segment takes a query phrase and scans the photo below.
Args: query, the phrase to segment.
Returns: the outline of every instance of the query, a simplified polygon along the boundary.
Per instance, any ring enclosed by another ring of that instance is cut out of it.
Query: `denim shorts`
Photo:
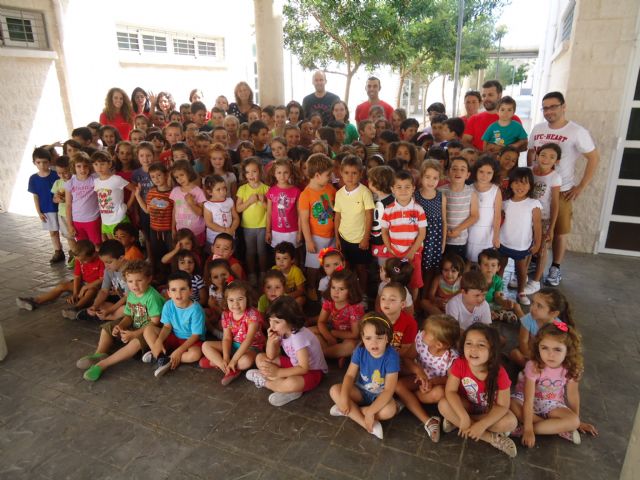
[[[358,385],[356,385],[363,398],[362,402],[359,403],[364,406],[368,406],[370,405],[377,399],[378,395],[362,388]]]

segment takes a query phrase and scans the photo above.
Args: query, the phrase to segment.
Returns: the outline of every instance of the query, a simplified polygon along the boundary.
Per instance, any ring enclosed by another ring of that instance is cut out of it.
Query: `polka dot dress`
[[[423,207],[426,215],[428,224],[422,255],[422,270],[434,268],[439,268],[442,254],[442,238],[443,234],[442,229],[442,192],[438,191],[433,199],[427,199],[422,196],[419,191],[416,191],[415,196],[416,201]]]

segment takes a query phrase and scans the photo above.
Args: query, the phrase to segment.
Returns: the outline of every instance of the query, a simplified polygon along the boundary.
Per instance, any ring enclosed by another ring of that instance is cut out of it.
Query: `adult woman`
[[[466,115],[461,117],[465,123],[472,116],[478,113],[480,108],[481,102],[481,96],[478,91],[470,90],[465,93],[464,100]]]
[[[110,125],[117,129],[123,139],[128,139],[130,130],[132,129],[134,115],[133,114],[133,108],[130,100],[127,94],[120,88],[114,87],[109,90],[105,99],[105,106],[103,112],[100,114],[99,121],[101,125]]]
[[[151,100],[149,94],[145,90],[140,87],[136,87],[133,91],[131,97],[134,117],[138,115],[145,115],[148,119],[151,115]]]
[[[330,110],[331,114],[331,119],[345,123],[345,138],[343,143],[346,145],[351,145],[353,141],[358,140],[359,136],[356,128],[353,124],[349,123],[349,112],[347,104],[341,100],[337,100],[332,105]]]
[[[171,93],[167,92],[159,92],[157,95],[155,108],[163,113],[166,121],[168,121],[170,114],[177,107]]]
[[[253,93],[250,87],[246,82],[242,81],[237,84],[234,90],[234,94],[236,101],[231,103],[227,112],[228,114],[236,116],[241,123],[248,122],[248,113],[251,108],[259,106],[253,103]]]
[[[286,107],[288,123],[292,125],[297,125],[301,118],[302,107],[300,103],[294,100],[293,100],[288,103]]]

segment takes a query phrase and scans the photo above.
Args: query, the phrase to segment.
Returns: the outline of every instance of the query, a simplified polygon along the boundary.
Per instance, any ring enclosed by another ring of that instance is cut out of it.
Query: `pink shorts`
[[[322,379],[323,375],[322,370],[310,370],[302,376],[304,383],[303,392],[307,392],[317,387],[320,383]],[[288,356],[283,355],[279,357],[280,365],[283,368],[293,368],[294,366]]]
[[[412,257],[411,263],[414,268],[412,276],[409,282],[409,289],[420,288],[424,285],[423,281],[422,272],[422,249],[421,249],[415,253],[413,259]]]
[[[174,351],[187,341],[187,339],[181,339],[175,336],[175,335],[172,331],[164,341],[164,345],[167,351],[170,352]],[[199,340],[192,345],[201,347],[203,342]]]
[[[76,241],[85,240],[89,240],[95,245],[99,245],[102,243],[101,222],[100,216],[96,220],[88,222],[81,222],[73,221],[73,225],[76,231],[75,237]]]

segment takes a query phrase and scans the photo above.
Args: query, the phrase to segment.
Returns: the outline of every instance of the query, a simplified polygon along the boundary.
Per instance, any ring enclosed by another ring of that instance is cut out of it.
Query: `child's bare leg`
[[[443,397],[438,403],[438,409],[441,415],[447,420],[456,426],[460,426],[460,417],[456,413],[446,398],[447,397]]]
[[[200,346],[196,345],[192,345],[187,351],[182,354],[181,359],[181,363],[194,363],[200,360],[202,356],[202,351]]]
[[[523,293],[527,282],[527,258],[519,260],[515,262],[516,273],[518,284],[518,294]]]
[[[535,434],[550,435],[577,430],[580,425],[580,419],[573,411],[565,407],[557,408],[549,412],[548,418],[544,419],[540,418],[540,421],[533,424]]]
[[[203,343],[202,348],[202,352],[205,357],[212,363],[222,370],[224,369],[223,364],[222,345],[222,341],[208,341]]]
[[[511,361],[512,361],[518,365],[523,368],[526,364],[527,360],[528,360],[520,350],[519,348],[515,348],[509,353],[509,357]]]
[[[315,268],[307,267],[307,289],[317,291],[318,285],[319,269]]]
[[[435,385],[431,390],[427,392],[417,391],[416,395],[420,402],[426,404],[437,404],[444,396],[444,387],[441,385]]]
[[[489,432],[500,433],[511,432],[516,428],[518,423],[517,419],[513,413],[509,409],[505,415],[493,424],[489,426],[486,430],[485,434],[481,438],[491,444],[491,436]],[[470,416],[473,422],[477,422],[486,417],[486,413],[482,415],[472,415]],[[486,434],[487,439],[483,438]]]
[[[62,250],[62,245],[61,243],[59,231],[49,231],[52,244],[55,250],[58,251]]]
[[[105,316],[101,319],[104,320],[108,321],[115,320],[119,320],[124,317],[124,304],[119,307],[113,312]]]
[[[361,264],[357,264],[355,267],[356,272],[362,293],[365,295],[367,294],[367,281],[368,277],[367,272],[367,265]]]
[[[78,309],[81,309],[91,305],[96,296],[98,292],[98,288],[88,288],[81,293],[80,297],[74,306]]]
[[[417,385],[413,381],[413,377],[402,377],[397,383],[395,392],[405,405],[409,411],[415,415],[424,425],[430,418],[425,411],[413,391]]]
[[[237,369],[242,370],[247,370],[253,366],[256,358],[257,352],[253,351],[254,350],[249,349],[246,353],[241,356],[237,363]]]
[[[59,284],[51,290],[43,294],[37,296],[33,299],[36,304],[41,304],[53,301],[57,299],[62,293],[67,292],[73,292],[73,281],[67,281]]]
[[[96,353],[108,353],[110,349],[113,344],[114,340],[113,336],[105,329],[101,329],[100,334],[99,341],[96,349]]]
[[[154,357],[158,358],[162,352],[155,349],[155,344],[160,332],[160,328],[157,326],[152,324],[148,324],[143,331],[143,336],[152,353]]]
[[[356,340],[345,340],[341,343],[338,343],[334,345],[330,346],[323,347],[323,352],[326,357],[331,358],[336,358],[349,357],[353,352],[355,348],[356,344]]]
[[[138,339],[134,339],[111,355],[102,360],[96,364],[103,370],[104,370],[116,364],[128,359],[132,358],[137,352],[141,350],[141,345]]]
[[[77,243],[74,238],[66,238],[68,246],[69,251],[75,255],[75,254]]]
[[[302,376],[294,376],[285,378],[267,379],[265,386],[271,390],[275,392],[287,393],[296,392],[302,392],[304,388],[304,380]]]

